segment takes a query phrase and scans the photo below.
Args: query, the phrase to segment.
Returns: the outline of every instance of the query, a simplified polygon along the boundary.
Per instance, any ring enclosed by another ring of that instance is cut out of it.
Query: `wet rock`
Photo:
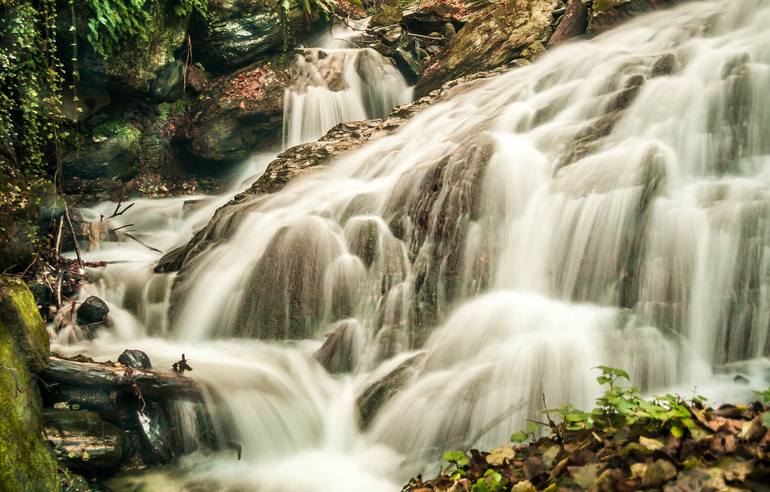
[[[57,460],[73,471],[89,477],[108,475],[117,471],[123,461],[125,444],[123,435],[118,428],[102,419],[96,412],[81,410],[59,410],[54,409],[44,411],[46,437],[53,445]]]
[[[547,46],[550,47],[555,46],[585,33],[588,25],[588,17],[589,9],[588,5],[581,0],[569,0],[566,10],[553,34],[549,40]]]
[[[554,0],[518,0],[515,4],[501,3],[478,11],[446,46],[444,57],[427,69],[415,87],[415,94],[418,98],[441,86],[445,82],[469,74],[499,67],[518,58],[527,58],[526,50],[535,43],[546,44],[552,32],[552,14],[558,3]]]
[[[264,174],[243,194],[236,196],[235,201],[247,195],[274,193],[282,188],[290,181],[310,171],[314,171],[326,165],[334,158],[346,152],[359,147],[366,142],[388,134],[399,126],[401,122],[386,120],[364,120],[366,121],[340,123],[329,131],[326,135],[316,142],[311,142],[293,147],[284,152],[269,164]]]
[[[342,320],[333,331],[328,334],[326,339],[322,346],[314,353],[314,357],[329,373],[338,373],[349,372],[354,369],[358,352],[361,348],[362,339],[361,334],[361,326],[359,322],[355,320]]]
[[[105,322],[109,313],[109,308],[105,302],[96,296],[90,296],[77,307],[76,316],[77,324],[81,326],[94,325],[101,324]]]
[[[282,51],[284,31],[276,9],[273,4],[257,0],[215,0],[209,2],[209,14],[206,20],[196,20],[191,29],[192,40],[196,56],[208,69],[220,72],[225,72],[245,66],[270,53],[276,53]],[[295,34],[306,30],[305,17],[296,2],[291,2],[288,18],[288,29]]]
[[[376,414],[394,395],[417,375],[422,367],[427,357],[427,352],[419,352],[409,357],[393,369],[367,385],[356,399],[362,428],[366,428],[373,420]]]
[[[21,490],[58,490],[55,461],[42,435],[42,411],[37,382],[32,372],[45,366],[48,354],[48,337],[30,291],[20,280],[2,276],[0,280],[0,409],[0,490],[14,491]]]
[[[176,131],[175,137],[193,157],[188,167],[199,170],[209,164],[219,167],[241,161],[258,149],[272,144],[282,129],[284,87],[288,86],[288,73],[278,65],[263,64],[246,69],[232,75],[221,77],[211,82],[194,102],[190,109],[189,117]]]
[[[143,443],[148,449],[153,461],[163,464],[168,463],[174,458],[174,444],[171,425],[170,424],[164,408],[161,404],[154,402],[146,402],[144,408],[140,409],[137,415]]]
[[[152,369],[152,365],[149,356],[141,350],[131,349],[127,349],[122,352],[118,358],[118,361],[125,366],[143,370]]]
[[[175,101],[183,94],[184,88],[184,76],[185,66],[181,61],[177,60],[164,66],[158,73],[156,78],[151,82],[150,93],[153,98],[159,101]]]
[[[674,3],[679,0],[597,0],[593,2],[589,21],[588,30],[589,34],[597,34],[609,30],[633,17]]]
[[[423,67],[414,58],[410,52],[402,48],[396,48],[391,56],[406,80],[411,84],[415,83],[419,78],[423,71]]]

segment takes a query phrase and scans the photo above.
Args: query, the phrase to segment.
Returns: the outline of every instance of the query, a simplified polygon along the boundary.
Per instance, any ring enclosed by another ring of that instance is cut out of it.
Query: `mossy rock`
[[[63,157],[63,165],[65,178],[94,179],[102,178],[125,181],[136,175],[136,161],[141,150],[142,131],[132,124],[121,120],[114,120],[98,126],[93,130],[86,144],[79,151],[74,149]]]
[[[50,449],[42,434],[42,416],[41,399],[36,382],[29,366],[38,366],[45,358],[41,354],[44,348],[47,357],[48,339],[30,291],[23,283],[2,277],[0,312],[0,405],[3,409],[0,415],[0,492],[35,491],[47,492],[60,490],[56,464]]]
[[[43,320],[38,311],[34,296],[25,283],[13,277],[0,277],[0,327],[14,338],[28,369],[34,372],[39,372],[47,366],[49,353],[49,338]]]
[[[152,83],[165,66],[174,61],[174,52],[183,46],[190,17],[180,17],[169,7],[165,6],[163,2],[153,2],[151,8],[150,25],[145,28],[149,38],[145,40],[138,37],[131,40],[117,53],[103,56],[95,52],[86,39],[78,39],[81,50],[79,66],[83,82],[87,85],[99,86],[105,83],[113,90],[148,93]],[[79,29],[78,33],[87,33],[84,26]]]

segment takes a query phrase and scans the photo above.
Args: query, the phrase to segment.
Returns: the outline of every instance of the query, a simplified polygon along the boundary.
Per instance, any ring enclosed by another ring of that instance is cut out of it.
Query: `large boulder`
[[[46,362],[48,351],[48,340],[43,324],[30,291],[22,282],[4,277],[0,281],[0,404],[2,408],[0,415],[0,490],[7,491],[27,490],[56,491],[60,489],[56,471],[56,463],[42,434],[42,411],[39,390],[32,370],[39,370]]]
[[[206,20],[196,20],[191,30],[196,59],[200,60],[206,68],[219,72],[225,72],[245,66],[268,54],[282,51],[285,36],[289,36],[303,29],[305,17],[296,2],[291,2],[286,25],[283,25],[278,13],[278,2],[258,0],[210,0],[209,5],[209,14]]]
[[[519,58],[529,58],[540,53],[551,35],[553,14],[558,4],[557,0],[517,0],[513,2],[502,2],[477,12],[446,46],[444,56],[426,69],[415,87],[415,96],[422,96],[439,87],[445,82],[466,75],[496,68]]]
[[[243,160],[259,148],[272,144],[282,129],[284,88],[287,84],[288,74],[279,64],[265,63],[217,79],[209,84],[193,104],[186,122],[177,129],[176,137],[192,155],[204,164],[209,163],[231,164]]]
[[[0,326],[13,336],[17,346],[21,351],[29,369],[34,372],[39,372],[47,366],[49,354],[49,338],[43,320],[38,312],[34,297],[28,287],[20,280],[10,277],[0,277]]]

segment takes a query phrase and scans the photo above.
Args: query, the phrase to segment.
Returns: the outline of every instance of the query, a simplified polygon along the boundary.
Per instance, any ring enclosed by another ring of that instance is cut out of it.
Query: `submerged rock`
[[[105,322],[110,311],[106,303],[101,299],[95,296],[90,296],[77,307],[76,316],[77,324],[81,326],[101,324]]]
[[[143,408],[138,411],[137,415],[143,443],[149,450],[152,457],[157,463],[169,463],[175,457],[174,448],[174,444],[171,426],[163,405],[156,402],[146,402]]]
[[[33,373],[46,365],[48,353],[48,337],[31,293],[24,283],[14,278],[0,276],[0,409],[0,490],[7,491],[37,490],[44,491],[55,491],[60,489],[56,472],[56,463],[42,434],[42,409],[37,382]]]
[[[376,414],[399,390],[407,385],[419,372],[427,358],[427,352],[419,352],[406,359],[386,374],[369,383],[357,397],[356,402],[362,427],[367,428],[374,418]]]
[[[325,369],[331,373],[339,373],[348,372],[354,369],[358,352],[361,348],[362,337],[361,336],[361,326],[359,322],[355,320],[342,320],[333,331],[328,334],[326,339],[322,346],[314,353],[314,357]]]

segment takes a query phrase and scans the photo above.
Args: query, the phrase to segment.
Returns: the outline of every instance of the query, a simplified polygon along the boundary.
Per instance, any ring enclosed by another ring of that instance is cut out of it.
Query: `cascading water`
[[[110,358],[128,345],[148,351],[159,367],[185,352],[209,390],[207,399],[220,433],[244,444],[243,462],[228,455],[192,456],[180,462],[179,472],[142,477],[167,489],[203,482],[212,489],[295,490],[397,490],[399,481],[428,466],[446,448],[496,445],[540,409],[542,403],[588,405],[598,391],[590,367],[603,363],[627,369],[647,392],[668,389],[689,392],[693,385],[712,398],[742,399],[753,387],[730,385],[736,369],[749,376],[755,386],[766,384],[770,298],[770,104],[770,2],[763,0],[708,0],[645,16],[596,39],[555,48],[535,64],[478,84],[423,112],[398,131],[338,160],[328,168],[298,179],[276,194],[223,208],[210,226],[217,241],[185,264],[175,286],[185,297],[173,299],[173,275],[150,275],[154,256],[137,245],[109,244],[89,255],[102,260],[111,251],[147,265],[110,265],[93,288],[113,304],[117,327],[89,343],[59,349]],[[400,378],[403,388],[359,428],[355,406],[362,389],[397,368],[411,367]],[[332,377],[312,359],[322,333],[337,327],[349,343],[352,372]],[[180,227],[177,217],[166,226],[147,224],[145,240],[164,248],[189,237],[192,219]],[[176,314],[170,323],[159,313],[171,300]],[[130,211],[119,222],[136,222],[141,211]]]
[[[297,56],[293,69],[296,74],[294,85],[285,92],[284,113],[284,146],[291,146],[320,138],[327,131],[340,122],[386,117],[393,107],[411,101],[411,91],[394,65],[373,49],[312,48]]]

